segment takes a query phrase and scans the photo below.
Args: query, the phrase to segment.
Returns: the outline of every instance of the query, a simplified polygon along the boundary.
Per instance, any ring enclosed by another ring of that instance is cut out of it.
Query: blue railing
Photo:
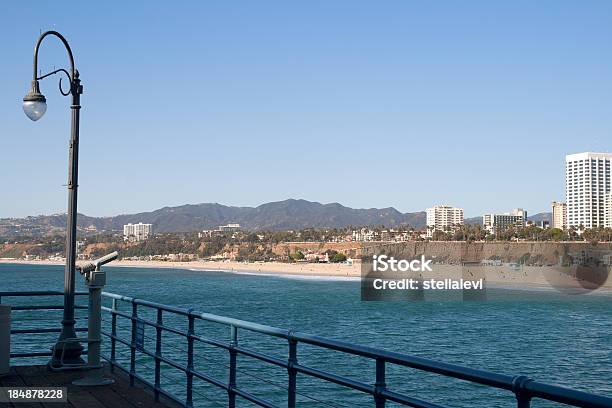
[[[286,387],[286,401],[289,408],[296,407],[297,374],[316,378],[370,395],[376,407],[383,407],[389,401],[412,407],[431,408],[440,406],[393,390],[386,383],[387,366],[393,365],[406,367],[491,387],[513,393],[519,408],[529,407],[532,399],[536,398],[581,407],[612,407],[612,399],[558,386],[542,383],[523,376],[512,376],[494,373],[344,342],[245,321],[156,303],[144,300],[104,292],[102,296],[111,300],[113,305],[102,309],[111,314],[111,332],[102,332],[111,340],[111,348],[108,360],[110,364],[123,370],[129,375],[132,382],[137,379],[152,387],[157,398],[164,395],[187,407],[193,405],[193,379],[197,378],[227,391],[227,405],[234,408],[237,396],[264,408],[276,406],[241,388],[237,382],[237,359],[240,354],[287,370]],[[298,362],[298,344],[304,344],[323,349],[367,358],[375,362],[374,378],[371,384],[304,365]],[[229,376],[222,380],[194,368],[194,342],[203,343],[226,351],[229,356]],[[286,340],[288,353],[283,359],[239,346],[238,333],[242,330]],[[184,400],[177,398],[161,386],[161,363],[184,372],[186,381],[186,396]],[[186,362],[182,363],[164,356],[163,331],[183,337],[187,344]],[[229,327],[229,337],[225,342],[197,335],[195,331],[196,321],[208,321]],[[136,373],[137,357],[139,353],[154,358],[154,382],[149,381]],[[147,350],[139,339],[139,325],[147,325],[155,329],[155,350]],[[117,342],[130,347],[130,362],[128,367],[118,364],[116,357]],[[117,316],[128,319],[133,323],[129,339],[117,335]],[[181,330],[164,323],[164,314],[180,316],[187,320],[187,330]],[[142,309],[154,310],[155,321],[140,316]],[[119,310],[119,302],[130,304],[129,311]]]
[[[52,356],[52,349],[55,344],[57,337],[50,336],[49,334],[61,332],[61,324],[51,324],[61,322],[61,315],[44,317],[39,314],[44,311],[63,311],[63,299],[64,293],[60,291],[21,291],[19,292],[0,292],[0,303],[6,303],[11,304],[11,310],[17,313],[12,317],[13,327],[18,323],[19,328],[11,328],[11,335],[16,338],[16,335],[33,335],[38,337],[32,347],[36,351],[15,351],[11,350],[10,356],[12,359],[17,358],[32,358]],[[48,303],[52,301],[50,300],[44,304],[33,304],[22,300],[35,297],[39,300],[42,298],[59,299],[58,303]],[[75,332],[87,332],[87,327],[75,327]],[[86,310],[87,306],[76,304],[75,310]],[[35,316],[26,317],[20,316],[28,313],[39,311]],[[87,292],[76,292],[75,296],[84,296],[88,294]],[[46,327],[40,327],[45,324],[49,325]],[[27,325],[26,321],[33,322]],[[14,302],[9,302],[11,297]]]
[[[110,302],[103,310],[109,318],[103,333],[109,340],[104,357],[112,367],[126,372],[132,385],[137,380],[151,387],[157,401],[164,396],[186,407],[194,406],[194,380],[198,379],[227,394],[226,406],[236,407],[237,398],[264,407],[277,407],[274,403],[245,389],[237,380],[239,356],[244,356],[287,371],[285,381],[282,385],[287,407],[296,407],[298,395],[306,395],[298,390],[298,378],[314,378],[368,395],[375,407],[384,407],[388,401],[405,406],[431,408],[441,406],[395,390],[387,381],[387,375],[391,367],[407,367],[424,372],[494,388],[515,398],[518,408],[529,407],[533,398],[581,407],[612,407],[612,398],[539,382],[524,376],[504,375],[394,352],[386,351],[259,324],[104,292],[102,296]],[[373,362],[372,382],[367,382],[300,363],[298,357],[299,346],[303,350],[312,348],[355,358],[364,358]],[[227,376],[221,379],[210,370],[195,369],[195,359],[199,358],[197,344],[202,344],[224,352],[229,360]],[[274,339],[286,343],[285,357],[281,357],[239,344],[239,333],[267,336],[270,342]],[[224,341],[198,335],[195,326],[197,321],[214,323],[226,328],[228,337]],[[59,328],[32,327],[12,329],[13,343],[17,345],[22,334],[59,333]],[[182,384],[174,383],[171,387],[163,385],[163,370],[179,370],[184,375]],[[166,333],[183,339],[186,345],[179,358],[174,358],[169,351],[178,347],[163,340]],[[60,296],[60,292],[0,292],[0,298],[15,297]],[[35,310],[62,310],[60,305],[18,305],[13,307],[14,311]],[[12,358],[50,356],[51,352],[41,352],[42,344],[34,352],[11,353]],[[152,379],[138,373],[138,368],[143,365],[145,358],[153,361]],[[125,364],[120,361],[118,346],[125,346],[130,350]],[[144,341],[145,325],[155,330],[155,337]],[[176,391],[184,382],[184,397],[178,397]],[[129,320],[130,326],[119,325],[118,318]],[[178,320],[183,320],[185,328],[181,328]],[[147,348],[147,344],[152,344],[154,349]],[[83,327],[77,331],[87,331]]]

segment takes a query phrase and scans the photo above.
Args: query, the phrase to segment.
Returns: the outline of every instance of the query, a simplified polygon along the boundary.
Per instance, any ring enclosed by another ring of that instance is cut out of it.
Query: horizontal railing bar
[[[202,343],[218,347],[223,349],[228,350],[231,348],[229,344],[226,344],[222,342],[208,338],[203,337],[198,335],[191,335],[190,337],[199,342]]]
[[[186,374],[188,372],[192,373],[195,376],[200,379],[210,383],[218,387],[227,390],[225,391],[229,390],[229,385],[197,370],[189,370],[185,369]]]
[[[288,368],[289,366],[286,360],[279,359],[274,357],[264,355],[264,354],[251,350],[246,349],[241,347],[234,347],[234,351],[235,350],[240,354],[247,356],[285,368]]]
[[[187,372],[187,367],[163,356],[157,356],[159,360],[183,372]],[[100,332],[106,336],[119,342],[131,348],[132,346],[131,342],[118,336],[113,335],[105,331]],[[157,358],[156,357],[155,353],[149,351],[143,348],[137,350],[153,358]]]
[[[157,358],[161,361],[185,373],[191,372],[193,374],[197,377],[212,384],[225,389],[228,390],[228,385],[205,374],[195,370],[188,370],[187,366],[185,366],[163,356],[156,356],[156,354],[148,350],[144,349],[139,349],[139,351],[153,358]],[[108,332],[102,331],[102,334],[107,336],[112,339],[114,339],[127,346],[132,347],[131,342],[117,336],[114,336]]]
[[[52,351],[48,351],[44,352],[18,352],[10,353],[10,357],[13,358],[34,357],[47,356],[51,356],[53,355]],[[86,349],[82,351],[83,354],[87,354],[87,349]]]
[[[177,329],[143,318],[139,316],[133,316],[132,314],[119,311],[118,310],[102,306],[102,310],[107,311],[111,313],[125,318],[131,320],[135,320],[143,323],[151,327],[155,328],[159,328],[165,331],[182,336],[186,338],[192,338],[197,341],[202,343],[211,345],[228,350],[230,347],[229,345],[215,340],[196,335],[190,335],[188,332]]]
[[[30,329],[11,329],[10,333],[13,334],[34,334],[53,333],[57,333],[61,332],[62,328],[32,328]],[[85,332],[89,329],[85,328],[74,328],[75,332]]]
[[[13,306],[11,306],[11,310],[14,311],[37,310],[63,310],[64,306],[62,305],[25,305],[23,306],[17,305]],[[74,305],[75,309],[87,309],[88,307],[87,306],[79,305]]]
[[[365,346],[355,345],[340,341],[321,338],[317,336],[313,336],[299,333],[293,333],[292,338],[300,342],[321,347],[358,355],[374,359],[377,358],[395,364],[435,373],[468,381],[478,383],[508,390],[512,390],[513,376],[499,374],[482,370],[473,369],[461,366],[437,361],[373,348]]]
[[[211,345],[228,350],[232,347],[221,342],[196,335],[190,335],[186,332],[175,329],[164,325],[160,325],[152,321],[136,316],[109,308],[103,306],[103,309],[111,313],[119,315],[128,319],[140,321],[150,326],[180,335],[186,338],[190,337],[199,342]],[[248,356],[279,366],[286,368],[288,367],[286,361],[272,357],[270,357],[260,353],[239,347],[233,348],[239,353]],[[105,334],[112,337],[107,331]]]
[[[559,386],[546,384],[535,381],[528,381],[523,388],[527,395],[537,398],[541,398],[561,403],[570,404],[581,407],[596,408],[607,408],[612,407],[612,398],[605,397],[563,387]]]
[[[53,352],[50,351],[46,352],[37,352],[17,353],[10,353],[10,358],[30,357],[47,356],[51,356]]]
[[[151,327],[157,328],[158,327],[166,331],[185,337],[189,337],[188,333],[168,326],[160,325],[153,321],[145,319],[139,316],[135,316],[130,313],[127,313],[103,306],[102,305],[102,310],[110,312],[112,314],[120,316],[130,320],[133,320],[141,322]]]
[[[188,370],[187,367],[180,364],[170,359],[158,355],[159,360],[177,369],[186,373],[191,373],[196,377],[211,384],[228,391],[229,389],[229,385],[197,370]],[[238,395],[260,406],[272,408],[276,408],[276,406],[272,405],[261,399],[247,392],[237,389],[232,390]],[[128,341],[117,336],[114,336],[107,332],[103,331],[102,334],[114,339],[119,342],[131,347],[131,343]],[[156,354],[144,349],[139,350],[139,351],[151,357],[155,358]],[[155,388],[154,384],[150,383],[146,380],[146,384],[153,388]],[[118,367],[126,372],[130,372],[123,367]],[[140,381],[144,380],[136,376]],[[119,366],[118,362],[113,364]],[[110,361],[106,357],[105,360]]]
[[[214,340],[195,335],[189,335],[188,333],[178,330],[143,319],[137,316],[135,317],[130,314],[121,313],[109,308],[105,308],[109,311],[116,314],[121,315],[126,318],[144,322],[144,323],[157,328],[158,327],[164,330],[186,337],[190,337],[197,341],[224,349],[229,350],[231,347],[227,344]],[[282,367],[287,368],[288,366],[287,361],[264,355],[255,351],[254,351],[239,347],[233,347],[239,353],[266,362]],[[115,336],[115,339],[118,340],[126,345],[131,346],[131,344],[127,341]],[[113,339],[111,334],[107,332],[102,333]]]
[[[61,291],[4,291],[0,293],[0,297],[15,297],[36,296],[63,296],[65,292]],[[84,295],[88,295],[88,291],[76,291],[75,295],[83,296]]]
[[[231,325],[248,330],[283,338],[287,338],[290,331],[274,327],[216,315],[207,313],[195,312],[191,310],[165,305],[157,303],[106,292],[102,292],[103,296],[114,299],[143,306],[166,311],[185,316],[192,316],[199,319],[226,325]]]
[[[320,370],[304,366],[298,364],[294,364],[293,367],[297,372],[311,376],[331,382],[344,386],[373,395],[375,391],[374,385],[373,386],[341,376],[324,372]]]
[[[239,389],[232,389],[236,394],[260,406],[271,408],[279,408],[249,393]],[[186,406],[184,402],[172,394],[160,388],[156,389],[153,384],[136,373],[134,375],[137,379],[158,392],[163,395],[182,406]],[[103,359],[107,361],[112,365],[123,371],[124,373],[129,374],[129,370],[121,364],[117,362],[111,362],[109,358],[102,356]],[[227,390],[228,388],[227,384],[220,383],[219,387]],[[199,378],[202,374],[193,370],[193,374]]]
[[[161,304],[140,299],[130,297],[107,292],[102,292],[102,296],[112,299],[123,301],[128,303],[132,303],[157,309],[159,309],[181,315],[188,316],[189,312],[187,309],[166,305]]]

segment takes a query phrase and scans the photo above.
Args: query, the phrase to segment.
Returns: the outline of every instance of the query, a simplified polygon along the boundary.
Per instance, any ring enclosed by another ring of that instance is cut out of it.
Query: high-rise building
[[[567,226],[590,228],[604,226],[605,213],[604,208],[606,194],[611,193],[611,186],[610,169],[612,161],[612,153],[600,153],[586,152],[566,156],[566,193],[567,215]]]
[[[552,204],[552,228],[557,228],[563,230],[567,228],[567,207],[566,203],[553,201]]]
[[[123,226],[123,233],[125,241],[131,241],[136,242],[148,239],[152,233],[152,224],[145,224],[141,223],[135,224],[130,223]]]
[[[612,191],[605,196],[604,213],[604,227],[608,228],[612,228]]]
[[[438,205],[426,209],[427,237],[432,237],[434,232],[434,231],[453,232],[464,222],[464,214],[462,208],[451,207],[446,205]]]
[[[527,211],[523,209],[517,208],[508,213],[498,214],[487,214],[483,215],[483,227],[492,234],[505,230],[511,226],[516,227],[524,227],[527,221]]]

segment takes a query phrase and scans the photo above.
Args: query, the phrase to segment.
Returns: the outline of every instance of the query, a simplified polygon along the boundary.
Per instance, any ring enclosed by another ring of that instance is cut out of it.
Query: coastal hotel
[[[582,227],[587,228],[606,227],[612,227],[612,212],[611,179],[610,171],[612,160],[612,153],[600,153],[586,152],[566,156],[566,189],[567,227]]]

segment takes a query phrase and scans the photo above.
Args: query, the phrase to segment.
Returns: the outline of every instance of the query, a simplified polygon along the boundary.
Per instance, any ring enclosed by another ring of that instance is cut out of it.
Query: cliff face
[[[407,257],[416,257],[423,255],[440,263],[458,264],[464,262],[479,262],[483,260],[498,260],[505,263],[510,262],[516,262],[534,266],[553,265],[557,264],[560,258],[569,255],[580,253],[584,251],[596,254],[600,257],[612,254],[612,243],[602,243],[595,245],[583,242],[562,243],[542,242],[478,242],[474,243],[458,242],[405,242],[407,243],[369,245],[361,250],[364,255],[369,255],[381,250],[398,252]]]
[[[458,242],[440,242],[364,243],[348,242],[346,243],[282,243],[274,246],[273,252],[280,255],[294,252],[298,250],[316,252],[323,252],[330,249],[342,252],[351,257],[367,256],[383,252],[388,253],[401,254],[406,258],[414,258],[424,255],[428,258],[433,258],[436,263],[459,264],[466,262],[480,262],[484,260],[498,260],[505,264],[513,262],[536,266],[556,265],[561,257],[582,252],[583,251],[594,252],[601,256],[612,254],[612,243],[601,243],[597,245],[581,242],[563,243],[541,242],[478,242],[474,243]]]

